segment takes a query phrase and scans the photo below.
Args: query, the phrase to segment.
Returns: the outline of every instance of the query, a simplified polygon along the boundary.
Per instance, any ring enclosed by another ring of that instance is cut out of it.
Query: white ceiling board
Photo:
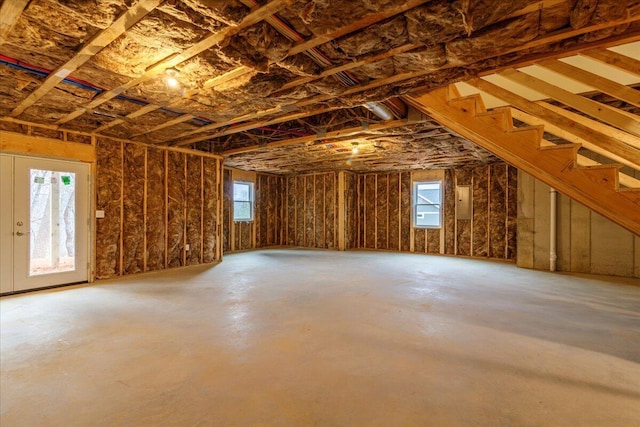
[[[600,76],[624,85],[634,85],[640,83],[640,76],[638,76],[589,58],[581,56],[573,56],[561,59],[561,61],[585,70]]]
[[[640,76],[625,72],[616,68],[582,56],[575,55],[560,60],[569,64],[625,85],[633,85],[640,84]],[[519,70],[575,94],[591,92],[595,89],[549,70],[543,68],[539,66],[533,65],[519,68]],[[549,98],[548,96],[495,74],[483,76],[483,79],[532,101],[544,100]],[[461,95],[465,96],[480,93],[487,109],[509,105],[501,100],[488,94],[479,92],[476,88],[463,82],[459,82],[455,84]],[[636,42],[610,48],[613,51],[640,60],[640,42]]]
[[[608,49],[615,52],[623,55],[628,56],[637,60],[640,60],[640,42],[634,42],[609,48]]]
[[[520,71],[556,86],[574,94],[594,91],[596,89],[589,86],[578,82],[567,77],[561,75],[557,73],[535,65],[533,65],[517,69]],[[547,98],[549,97],[543,94],[542,97],[534,100],[539,100]]]

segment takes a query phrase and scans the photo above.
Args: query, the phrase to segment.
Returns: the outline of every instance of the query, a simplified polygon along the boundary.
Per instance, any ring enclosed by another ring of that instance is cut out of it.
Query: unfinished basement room
[[[0,0],[0,425],[4,427],[63,426],[640,426],[640,0]]]

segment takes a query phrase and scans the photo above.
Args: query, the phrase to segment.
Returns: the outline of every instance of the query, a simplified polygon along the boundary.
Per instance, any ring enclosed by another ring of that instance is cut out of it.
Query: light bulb
[[[357,154],[358,152],[358,147],[356,146],[355,145],[352,149],[352,154]]]
[[[167,77],[166,82],[169,87],[174,88],[178,86],[179,84],[178,80],[174,77]]]

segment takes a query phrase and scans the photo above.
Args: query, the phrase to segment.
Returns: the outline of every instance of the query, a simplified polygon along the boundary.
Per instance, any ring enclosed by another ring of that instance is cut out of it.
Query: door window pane
[[[34,169],[30,169],[30,248],[29,271],[30,276],[71,271],[75,271],[75,173]]]

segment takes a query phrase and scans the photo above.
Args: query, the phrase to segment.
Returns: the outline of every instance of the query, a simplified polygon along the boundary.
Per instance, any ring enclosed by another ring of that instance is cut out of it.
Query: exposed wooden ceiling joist
[[[269,120],[265,120],[257,122],[243,123],[213,134],[201,136],[185,140],[171,145],[178,146],[183,146],[206,140],[238,133],[261,127],[268,126],[302,118],[308,117],[328,112],[337,110],[337,107],[325,107],[311,111],[295,113]]]
[[[16,117],[44,96],[50,91],[59,83],[108,45],[115,40],[127,30],[142,19],[159,5],[164,0],[141,0],[133,5],[107,28],[99,32],[93,37],[68,61],[49,74],[40,87],[33,92],[18,105],[9,115],[12,117]]]
[[[177,54],[169,56],[155,64],[147,70],[140,76],[116,88],[104,92],[87,104],[64,117],[56,122],[56,124],[62,124],[70,121],[80,116],[86,112],[104,103],[131,88],[158,75],[163,72],[168,68],[173,67],[193,57],[218,44],[227,38],[277,12],[290,4],[294,0],[274,0],[269,3],[251,12],[238,24],[233,26],[229,26],[207,37],[199,42]]]
[[[280,147],[308,142],[320,139],[325,140],[361,135],[370,132],[397,127],[407,126],[423,122],[423,120],[413,120],[403,119],[401,120],[393,120],[378,124],[374,124],[366,127],[361,126],[329,132],[321,137],[317,135],[313,135],[289,139],[273,142],[263,145],[257,145],[228,150],[221,153],[226,156],[254,151],[272,147]]]
[[[291,56],[303,52],[340,37],[369,26],[414,8],[426,2],[426,0],[409,0],[400,5],[379,13],[369,15],[349,25],[303,42],[296,45],[287,52],[287,56]]]
[[[251,114],[219,123],[214,123],[191,131],[187,134],[191,135],[214,129],[241,121],[256,118],[262,115],[273,114],[284,107],[289,106],[300,108],[337,98],[401,82],[433,73],[434,70],[423,70],[396,74],[392,76],[374,80],[370,82],[346,89],[336,95],[320,95],[304,100],[288,104],[284,103],[277,108]],[[640,15],[617,21],[594,25],[575,30],[564,30],[546,35],[526,43],[516,48],[509,49],[506,53],[512,53],[537,47],[566,39],[590,32],[612,27],[631,22],[640,21]],[[640,32],[616,37],[617,41],[635,41],[640,39]],[[546,58],[562,56],[558,54],[547,54]],[[446,65],[439,69],[444,70],[454,66]],[[174,138],[174,140],[188,135],[182,134]],[[581,50],[577,46],[571,53]]]
[[[615,110],[606,108],[604,105],[590,99],[574,94],[552,84],[520,71],[513,69],[507,69],[497,74],[533,90],[539,92],[543,93],[554,99],[574,108],[599,120],[617,127],[636,136],[640,136],[640,117],[636,120],[629,120],[629,117]]]
[[[640,61],[607,49],[600,48],[583,51],[580,55],[590,58],[634,74],[640,75]]]
[[[604,152],[608,152],[615,156],[615,160],[634,168],[640,168],[640,151],[633,148],[616,139],[593,130],[588,127],[578,123],[539,105],[501,87],[479,78],[475,78],[467,82],[481,91],[490,94],[507,102],[516,108],[525,112],[543,121],[543,124],[550,124],[549,129],[553,126],[578,137],[596,147],[600,147]]]
[[[618,83],[585,70],[557,60],[548,60],[537,63],[537,65],[555,72],[569,78],[592,87],[599,91],[610,95],[618,99],[633,105],[640,107],[640,91]]]
[[[620,141],[634,148],[640,149],[640,138],[618,129],[588,118],[579,114],[572,112],[555,105],[553,105],[543,101],[539,101],[536,103],[556,113],[564,116],[580,124],[588,127],[602,134]]]
[[[0,46],[4,43],[7,36],[17,22],[20,16],[30,0],[4,0],[0,8]]]
[[[395,7],[380,13],[370,15],[363,19],[354,23],[318,37],[314,37],[297,45],[286,54],[281,60],[298,53],[311,49],[316,46],[326,43],[344,35],[351,33],[418,6],[426,2],[426,0],[411,0],[399,7]],[[184,97],[188,98],[206,89],[241,76],[252,70],[244,66],[241,66],[228,72],[221,76],[214,77],[210,79],[200,88],[194,89],[185,93]],[[154,131],[166,128],[183,122],[192,119],[194,116],[186,114],[176,121],[153,130]],[[125,120],[118,119],[106,125],[101,126],[96,132],[121,124]],[[275,19],[270,15],[266,15],[264,20],[271,23]],[[252,7],[254,6],[251,1],[244,1],[245,5]],[[405,50],[394,49],[395,54]],[[152,132],[151,131],[135,135],[135,137]],[[339,70],[327,75],[331,75],[340,72]],[[300,51],[303,46],[309,46]],[[186,134],[179,137],[187,136]],[[386,57],[392,56],[388,54]]]

